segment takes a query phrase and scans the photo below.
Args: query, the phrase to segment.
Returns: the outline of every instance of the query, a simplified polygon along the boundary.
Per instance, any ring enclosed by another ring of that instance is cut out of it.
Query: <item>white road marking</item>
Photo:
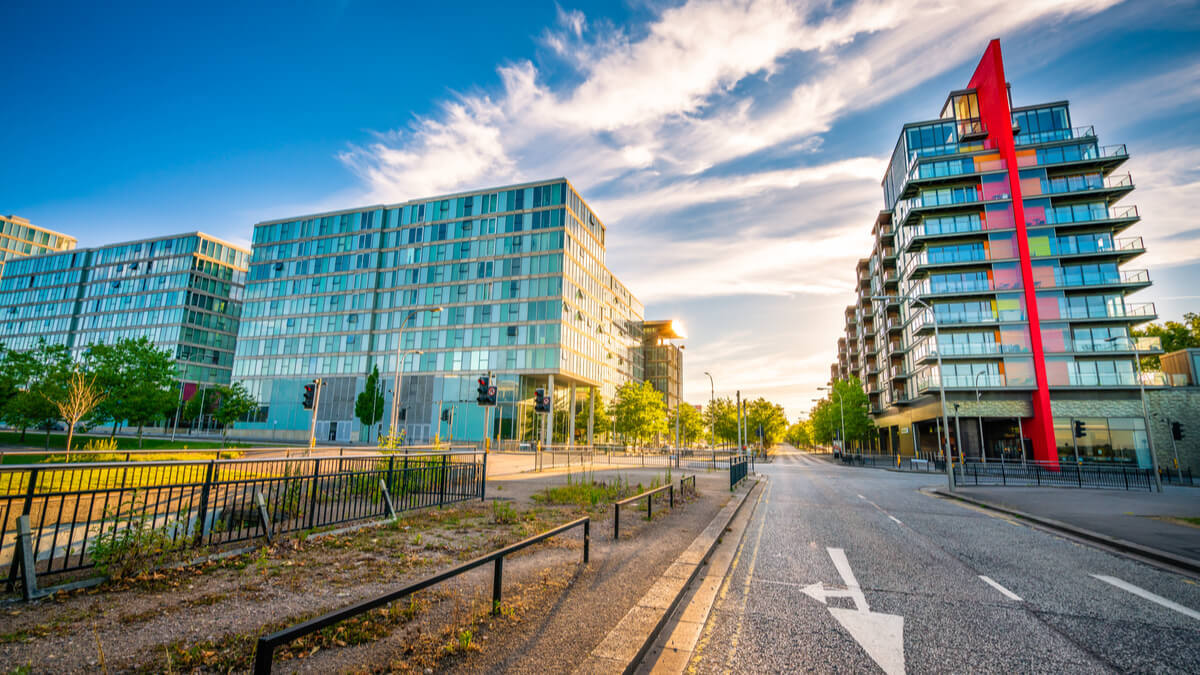
[[[826,548],[846,588],[844,589],[825,589],[822,583],[813,584],[802,589],[804,593],[826,605],[828,597],[851,597],[856,605],[854,610],[835,607],[827,607],[831,614],[838,622],[860,645],[885,673],[892,675],[905,673],[905,664],[902,616],[871,612],[843,549],[837,548]]]
[[[1200,620],[1200,613],[1163,597],[1117,578],[1109,576],[1092,574],[1093,577],[1121,589],[1194,619]]]
[[[857,494],[858,498],[865,500],[866,498],[861,494]]]
[[[901,521],[895,517],[889,514],[888,513],[888,517],[892,520],[898,524],[903,525],[902,521]]]
[[[994,588],[1006,597],[1014,601],[1023,602],[1022,598],[1004,587],[989,577],[984,575],[979,575],[979,578]]]

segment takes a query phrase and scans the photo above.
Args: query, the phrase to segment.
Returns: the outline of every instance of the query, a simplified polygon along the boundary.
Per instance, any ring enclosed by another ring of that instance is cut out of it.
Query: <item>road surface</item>
[[[1057,537],[972,507],[926,495],[919,488],[943,485],[944,477],[840,466],[794,452],[757,468],[769,478],[711,614],[691,664],[696,672],[999,672],[1092,673],[1117,671],[1200,672],[1200,586],[1193,580]]]

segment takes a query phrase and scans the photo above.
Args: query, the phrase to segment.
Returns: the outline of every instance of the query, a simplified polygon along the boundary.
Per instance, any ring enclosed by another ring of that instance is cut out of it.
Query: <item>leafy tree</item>
[[[66,455],[69,462],[75,426],[103,400],[105,396],[95,384],[95,376],[86,374],[75,370],[69,377],[68,383],[62,392],[62,398],[50,400],[58,410],[61,417],[68,425],[67,432]]]
[[[222,425],[222,446],[226,444],[227,433],[237,420],[245,416],[256,408],[259,403],[251,396],[240,382],[236,382],[228,386],[219,386],[214,388],[213,392],[218,400],[213,416],[215,420]]]
[[[1183,322],[1167,321],[1160,325],[1152,323],[1147,325],[1142,329],[1133,329],[1130,334],[1135,337],[1161,337],[1163,353],[1168,353],[1182,349],[1191,348],[1200,348],[1200,313],[1189,312],[1183,315]],[[1161,368],[1159,356],[1143,357],[1142,366],[1149,369],[1157,369]]]
[[[761,397],[748,403],[746,407],[746,432],[750,439],[758,439],[758,430],[761,426],[763,433],[762,442],[763,448],[770,448],[783,439],[788,426],[786,415],[781,405],[770,403]]]
[[[380,381],[380,375],[376,365],[368,376],[363,391],[357,396],[355,404],[355,415],[363,425],[367,427],[367,441],[370,442],[370,429],[383,418],[384,404],[383,388]]]
[[[607,436],[611,430],[612,420],[608,406],[597,391],[595,401],[593,424],[593,437]],[[581,432],[585,441],[589,415],[588,398],[585,394],[580,400],[576,414],[576,427],[577,433]]]
[[[211,415],[215,410],[218,402],[218,398],[215,394],[215,388],[204,389],[198,388],[193,394],[191,398],[187,400],[183,407],[182,416],[190,424],[194,423],[205,415]]]
[[[12,376],[18,390],[5,407],[4,418],[10,425],[21,429],[23,441],[27,427],[44,427],[46,431],[46,447],[49,448],[50,431],[54,423],[60,420],[59,410],[52,401],[63,399],[71,370],[69,351],[65,345],[48,343],[40,339],[34,348],[25,352],[7,352],[6,368],[13,368]]]
[[[704,416],[705,424],[708,428],[715,431],[716,437],[713,441],[714,445],[723,442],[733,444],[737,442],[738,435],[737,424],[737,409],[733,400],[727,397],[713,400],[706,409]]]
[[[83,357],[105,397],[89,417],[96,424],[112,423],[111,436],[115,436],[118,426],[123,423],[137,426],[139,443],[141,448],[144,426],[157,422],[170,414],[178,400],[175,362],[170,351],[158,348],[152,341],[143,336],[138,338],[123,338],[111,344],[95,344],[90,346]]]
[[[866,442],[876,436],[877,430],[869,414],[869,400],[857,378],[847,380],[838,380],[833,383],[833,389],[828,398],[821,400],[812,410],[810,414],[811,436],[817,443],[830,443],[836,437],[840,437],[844,416],[845,440],[850,441]]]
[[[785,435],[785,441],[798,449],[812,445],[812,438],[811,434],[810,423],[802,420],[791,425],[788,429]]]
[[[676,411],[671,411],[668,421],[669,433],[674,434],[677,414],[679,419],[680,444],[688,445],[705,436],[708,431],[708,427],[702,414],[692,405],[681,402]]]
[[[650,439],[667,431],[667,422],[665,406],[662,395],[656,391],[651,383],[643,381],[639,383],[630,381],[625,383],[618,389],[612,412],[616,422],[616,431],[634,439],[636,444],[643,445]]]

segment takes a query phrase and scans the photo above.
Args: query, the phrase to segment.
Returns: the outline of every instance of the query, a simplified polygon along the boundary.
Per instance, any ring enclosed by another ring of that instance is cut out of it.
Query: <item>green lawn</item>
[[[223,445],[218,441],[195,440],[182,437],[175,441],[158,438],[143,438],[141,449],[146,450],[169,449],[220,449]],[[22,443],[20,433],[13,431],[0,431],[0,445],[9,446],[18,446],[22,449],[41,450],[46,447],[45,431],[30,430]],[[139,450],[137,437],[117,436],[116,440],[118,449],[125,450]],[[49,447],[53,450],[66,450],[66,434],[59,432],[51,432]],[[76,434],[73,439],[74,449],[78,450],[91,439],[108,438],[106,434],[92,435]],[[255,444],[230,442],[227,447],[231,448],[264,447],[272,444]],[[5,463],[11,463],[5,457]]]

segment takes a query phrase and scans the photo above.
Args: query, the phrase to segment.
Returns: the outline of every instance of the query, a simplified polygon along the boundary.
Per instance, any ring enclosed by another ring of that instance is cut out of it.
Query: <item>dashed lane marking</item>
[[[902,521],[901,521],[897,518],[889,514],[888,513],[888,518],[889,518],[893,521],[898,524],[903,525]]]
[[[1170,600],[1122,580],[1111,576],[1092,574],[1091,576],[1097,579],[1138,596],[1194,619],[1200,620],[1200,613]]]
[[[1004,587],[989,577],[984,575],[979,575],[979,578],[1009,599],[1019,602],[1023,602],[1022,598]]]

